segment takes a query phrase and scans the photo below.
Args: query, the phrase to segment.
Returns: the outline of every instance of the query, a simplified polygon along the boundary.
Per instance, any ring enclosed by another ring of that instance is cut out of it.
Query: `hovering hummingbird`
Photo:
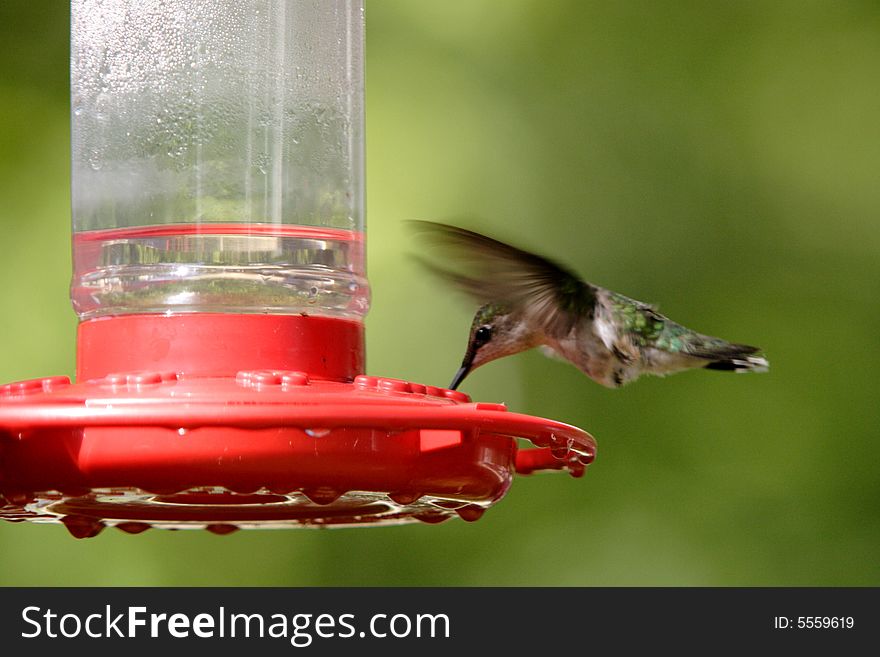
[[[540,256],[459,227],[426,221],[412,221],[413,225],[439,245],[450,249],[450,255],[469,266],[470,274],[457,273],[420,259],[431,271],[452,282],[482,303],[473,320],[464,359],[450,386],[455,390],[470,372],[485,363],[535,347],[541,348],[546,354],[567,360],[598,383],[615,389],[645,374],[661,376],[688,369],[697,368],[741,372],[764,372],[769,368],[768,361],[758,353],[761,349],[697,333],[663,316],[652,306],[587,282],[564,267]]]

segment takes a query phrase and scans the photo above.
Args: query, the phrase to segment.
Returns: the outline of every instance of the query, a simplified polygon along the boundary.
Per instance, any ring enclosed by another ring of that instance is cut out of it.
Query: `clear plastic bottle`
[[[364,261],[363,118],[363,9],[361,0],[72,0],[72,105],[73,305],[81,320],[137,313],[306,313],[358,320],[367,312],[369,300]]]

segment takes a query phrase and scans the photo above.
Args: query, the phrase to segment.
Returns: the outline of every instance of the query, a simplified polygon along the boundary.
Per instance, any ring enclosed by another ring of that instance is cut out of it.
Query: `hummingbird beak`
[[[455,375],[452,382],[448,388],[452,390],[456,390],[457,388],[466,377],[470,370],[470,363],[462,365]]]
[[[455,391],[457,388],[469,373],[472,369],[472,365],[475,355],[475,350],[469,349],[465,356],[461,366],[455,375],[452,382],[448,388]]]

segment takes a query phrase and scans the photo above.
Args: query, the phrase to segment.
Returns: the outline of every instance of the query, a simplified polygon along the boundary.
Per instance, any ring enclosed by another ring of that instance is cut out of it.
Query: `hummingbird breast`
[[[559,356],[572,364],[595,381],[607,387],[616,388],[638,377],[638,363],[626,363],[618,358],[612,350],[608,348],[592,321],[573,328],[569,335],[562,339],[546,338],[546,345]]]
[[[704,364],[701,360],[682,353],[674,353],[649,346],[643,348],[632,345],[621,347],[626,342],[620,340],[614,323],[604,321],[600,315],[594,320],[573,328],[569,335],[561,339],[546,338],[545,344],[560,357],[570,362],[596,382],[610,388],[618,388],[646,374],[662,376]]]

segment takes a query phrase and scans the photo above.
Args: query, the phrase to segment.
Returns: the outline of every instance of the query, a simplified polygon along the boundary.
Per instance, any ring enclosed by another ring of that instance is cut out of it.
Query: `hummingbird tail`
[[[724,371],[745,372],[766,372],[769,368],[769,363],[766,358],[760,355],[761,349],[757,347],[742,344],[730,343],[720,339],[697,334],[693,336],[686,349],[688,354],[710,361],[703,366],[707,369]]]
[[[728,358],[711,362],[704,366],[707,369],[726,371],[732,371],[740,373],[747,372],[765,372],[769,370],[769,363],[766,358],[758,356],[750,356]]]

